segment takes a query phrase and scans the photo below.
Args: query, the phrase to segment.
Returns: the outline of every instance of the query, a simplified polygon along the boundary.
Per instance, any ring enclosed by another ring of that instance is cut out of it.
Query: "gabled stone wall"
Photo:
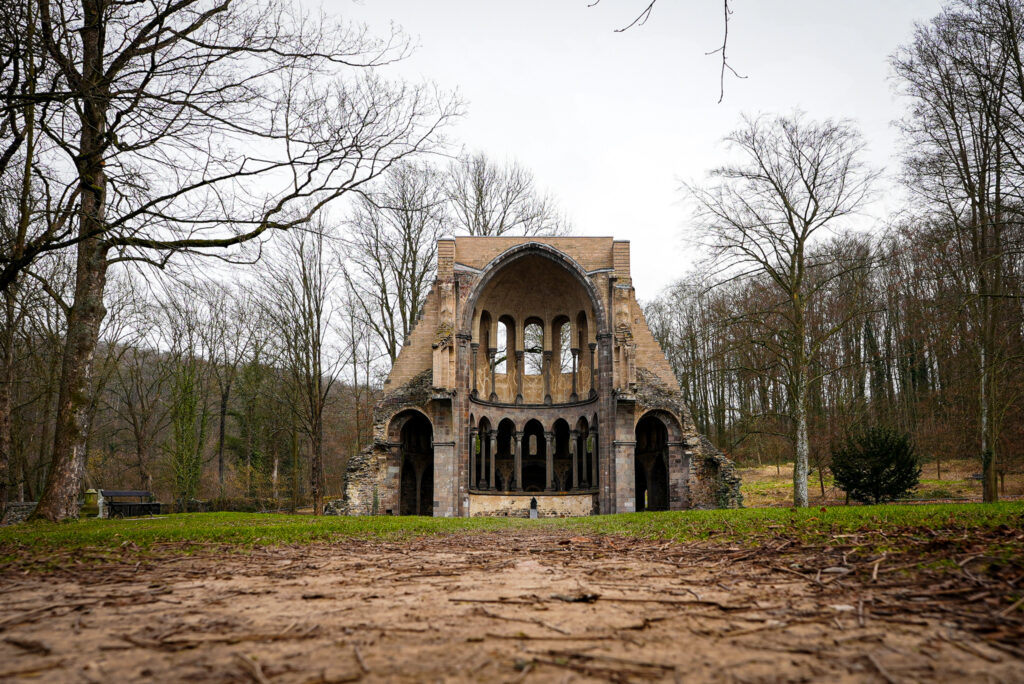
[[[636,462],[645,478],[660,476],[654,498],[643,499],[676,510],[698,507],[733,507],[741,505],[738,476],[732,462],[697,433],[672,369],[646,322],[632,285],[629,242],[610,238],[467,238],[439,240],[437,276],[417,321],[391,370],[383,398],[375,409],[373,443],[350,460],[344,501],[331,506],[337,513],[360,514],[400,512],[403,466],[414,462],[417,479],[422,471],[423,448],[406,448],[405,438],[415,424],[431,430],[430,450],[433,478],[433,515],[474,515],[471,498],[497,494],[483,480],[469,486],[471,435],[476,432],[491,434],[504,421],[506,437],[526,424],[543,425],[542,438],[550,441],[560,419],[576,434],[586,437],[586,454],[598,454],[588,467],[598,471],[597,484],[573,481],[568,497],[590,492],[600,513],[636,510]],[[530,319],[543,323],[543,377],[523,373],[523,330]],[[571,324],[570,346],[576,353],[576,373],[555,369],[560,343],[553,342],[563,320]],[[506,373],[492,372],[499,320],[507,321],[516,341],[506,346]],[[663,450],[638,452],[637,433],[650,445],[650,429],[670,436]],[[546,475],[566,483],[565,464],[546,464]],[[496,499],[499,515],[521,510],[520,502]],[[509,454],[503,451],[500,482],[517,481],[507,472]],[[661,422],[667,433],[648,420],[639,434],[638,422],[648,416]],[[662,455],[667,468],[668,483],[657,469]],[[571,449],[583,450],[576,436]],[[564,440],[558,458],[566,460]],[[422,501],[423,488],[414,489]],[[584,467],[574,454],[572,462]]]

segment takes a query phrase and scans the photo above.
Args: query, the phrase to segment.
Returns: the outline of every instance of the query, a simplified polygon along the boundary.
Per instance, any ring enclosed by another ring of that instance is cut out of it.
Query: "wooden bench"
[[[114,518],[136,517],[146,515],[158,515],[160,511],[160,503],[153,501],[153,493],[143,490],[98,490],[102,498],[102,517]],[[137,499],[130,501],[126,501],[122,499]]]

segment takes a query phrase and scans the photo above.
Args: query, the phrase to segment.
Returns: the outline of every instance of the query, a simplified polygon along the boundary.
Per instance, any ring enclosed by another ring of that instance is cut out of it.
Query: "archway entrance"
[[[399,515],[414,515],[433,516],[433,469],[432,427],[429,419],[417,412],[412,412],[404,423],[401,430],[400,448],[402,456]]]
[[[660,511],[669,509],[667,454],[668,431],[664,423],[655,416],[646,415],[638,422],[635,433],[636,437],[635,458],[635,483],[636,511]]]
[[[540,422],[536,420],[530,420],[526,425],[523,432],[521,449],[522,457],[523,481],[523,490],[527,492],[541,492],[545,490],[546,482],[546,444],[544,430]]]

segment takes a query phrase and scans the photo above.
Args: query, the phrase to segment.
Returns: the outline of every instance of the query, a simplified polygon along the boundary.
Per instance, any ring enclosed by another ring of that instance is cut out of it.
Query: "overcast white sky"
[[[813,118],[848,117],[858,122],[869,144],[870,162],[896,170],[897,134],[891,125],[903,108],[888,79],[887,57],[911,36],[914,21],[927,21],[940,10],[941,0],[734,0],[729,39],[730,62],[747,80],[726,79],[725,101],[718,105],[718,61],[704,54],[721,44],[722,0],[659,0],[647,24],[619,34],[612,31],[630,22],[649,0],[604,0],[590,9],[586,0],[335,0],[325,3],[325,10],[384,31],[393,20],[420,43],[415,55],[389,72],[412,80],[428,79],[447,89],[458,89],[467,104],[467,114],[450,133],[454,141],[498,159],[514,158],[533,170],[540,185],[554,193],[580,235],[608,235],[631,240],[634,282],[639,298],[649,299],[691,267],[695,254],[684,242],[690,214],[681,201],[680,180],[698,180],[725,157],[719,140],[736,125],[741,113],[775,113],[800,108]],[[884,215],[886,208],[879,204],[874,213]]]

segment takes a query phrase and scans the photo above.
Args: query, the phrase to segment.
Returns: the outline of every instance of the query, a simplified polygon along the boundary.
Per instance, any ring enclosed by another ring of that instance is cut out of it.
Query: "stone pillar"
[[[477,479],[477,456],[475,448],[475,444],[477,435],[477,427],[470,428],[470,441],[469,445],[470,455],[469,461],[470,473],[470,488],[477,488],[478,484]]]
[[[404,465],[403,450],[400,443],[389,443],[389,463],[386,489],[378,509],[371,508],[370,512],[374,515],[392,509],[396,515],[401,513],[401,475]]]
[[[598,432],[596,428],[592,428],[590,432],[592,439],[592,446],[590,458],[591,460],[591,474],[590,487],[596,487],[598,483],[598,464],[599,460],[598,455]]]
[[[572,479],[573,485],[572,489],[576,490],[580,489],[579,478],[578,455],[578,445],[580,434],[578,430],[572,430],[570,437],[570,455],[572,463]]]
[[[552,358],[553,352],[550,350],[543,350],[543,369],[544,391],[544,403],[548,405],[552,404],[551,387],[551,376]]]
[[[471,343],[472,365],[472,371],[471,394],[475,399],[478,395],[478,389],[477,385],[478,375],[478,357],[479,343],[474,342]]]
[[[452,517],[458,515],[458,494],[456,454],[454,441],[434,441],[433,445],[434,455],[434,488],[432,494],[431,506],[433,515],[439,517]]]
[[[572,362],[572,389],[570,397],[570,401],[578,401],[577,385],[578,361],[578,357],[581,349],[573,347],[575,348],[571,348]]]
[[[488,488],[491,490],[495,490],[495,468],[497,445],[497,430],[492,428],[489,432],[490,450],[489,479],[489,484]]]
[[[590,379],[590,387],[589,394],[590,398],[594,398],[597,394],[596,389],[595,366],[595,353],[597,345],[596,343],[589,343],[588,345],[590,354],[589,355]]]
[[[497,349],[493,347],[489,347],[487,351],[489,367],[490,369],[490,388],[489,401],[497,401],[498,397],[496,391],[496,364],[495,362]]]
[[[614,487],[615,513],[622,513],[634,512],[638,510],[637,493],[635,485],[636,440],[614,440],[612,446],[612,467],[614,471]]]
[[[517,431],[512,435],[515,441],[514,448],[514,467],[515,489],[521,492],[523,488],[522,481],[522,446],[523,432]]]
[[[553,491],[553,468],[554,446],[554,433],[549,431],[545,432],[546,446],[546,462],[545,485],[545,491]]]
[[[688,462],[689,458],[685,452],[685,443],[669,441],[666,447],[667,451],[666,462],[668,466],[669,494],[669,510],[686,510],[689,506],[689,489],[687,483],[689,472]]]
[[[523,375],[524,371],[524,350],[516,350],[515,354],[517,393],[515,399],[515,403],[520,405],[524,403],[524,397],[523,393],[524,385]]]

